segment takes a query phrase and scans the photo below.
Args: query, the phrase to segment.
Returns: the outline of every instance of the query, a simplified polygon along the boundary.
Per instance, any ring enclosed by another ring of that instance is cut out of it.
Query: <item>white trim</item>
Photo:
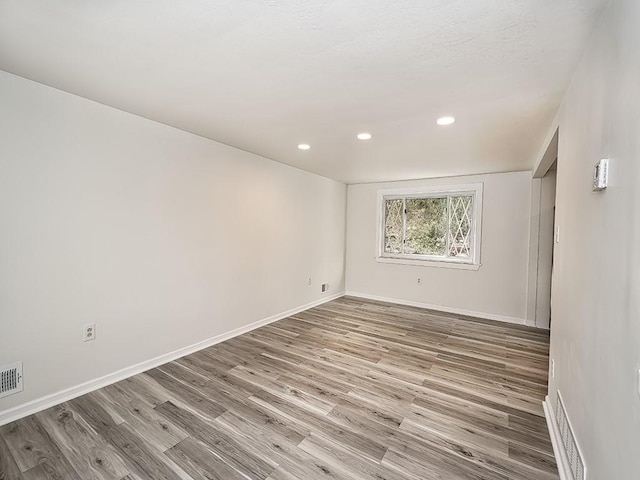
[[[394,257],[374,257],[375,261],[382,263],[386,263],[407,265],[428,267],[472,270],[476,271],[480,269],[481,264],[477,264],[465,263],[454,260],[442,259],[444,260],[428,260],[412,259],[405,257],[398,258]]]
[[[521,318],[505,316],[482,312],[473,311],[451,307],[424,303],[407,300],[384,297],[357,292],[347,291],[344,295],[377,301],[410,306],[448,313],[474,317],[514,324],[525,325],[526,323],[525,319]]]
[[[549,396],[547,395],[542,403],[553,449],[559,474],[560,480],[573,480],[573,476],[570,463],[564,448],[563,447],[560,430],[556,420]]]
[[[538,281],[539,248],[540,218],[541,198],[542,186],[541,179],[532,178],[531,212],[530,225],[529,252],[529,258],[527,280],[527,319],[532,321],[535,325],[536,316]]]
[[[428,267],[455,268],[473,270],[478,270],[481,265],[480,257],[481,249],[481,234],[482,224],[483,182],[476,183],[436,186],[429,186],[383,189],[377,190],[377,203],[375,259],[379,262],[405,264]],[[384,228],[384,204],[385,198],[417,198],[456,195],[466,195],[470,194],[473,196],[472,235],[470,258],[464,261],[454,257],[446,257],[409,255],[405,254],[397,255],[385,253],[383,248]]]
[[[45,396],[0,412],[0,425],[3,425],[96,390],[195,352],[230,339],[271,323],[344,296],[344,292],[340,292],[309,303],[271,316],[196,343],[111,373],[104,376]]]
[[[475,183],[423,186],[390,188],[378,190],[378,193],[384,196],[412,197],[438,196],[441,194],[451,195],[452,194],[462,194],[477,190],[478,188],[482,189],[484,183],[480,182],[475,182]]]

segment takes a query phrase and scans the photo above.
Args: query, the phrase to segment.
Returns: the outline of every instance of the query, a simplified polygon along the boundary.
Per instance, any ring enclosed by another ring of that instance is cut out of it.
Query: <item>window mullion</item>
[[[406,232],[406,198],[403,198],[402,215],[403,222],[402,229],[402,253],[404,256],[405,252]]]
[[[450,257],[451,239],[451,196],[447,196],[447,219],[446,240],[446,244],[445,257]]]
[[[468,208],[470,209],[467,216],[469,223],[468,241],[469,243],[469,256],[471,259],[475,259],[474,249],[475,239],[475,216],[473,210],[475,206],[475,192],[471,197],[471,204]]]

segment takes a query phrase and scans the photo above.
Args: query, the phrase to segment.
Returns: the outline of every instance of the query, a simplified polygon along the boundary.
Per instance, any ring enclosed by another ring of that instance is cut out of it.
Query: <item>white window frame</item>
[[[481,182],[480,183],[466,184],[425,187],[400,188],[377,190],[377,208],[376,251],[375,258],[377,262],[437,267],[452,268],[472,270],[478,270],[480,265],[483,185]],[[434,255],[400,254],[384,252],[385,206],[385,201],[390,199],[439,197],[456,195],[473,196],[471,225],[472,231],[470,235],[471,241],[471,250],[468,258],[438,256]]]

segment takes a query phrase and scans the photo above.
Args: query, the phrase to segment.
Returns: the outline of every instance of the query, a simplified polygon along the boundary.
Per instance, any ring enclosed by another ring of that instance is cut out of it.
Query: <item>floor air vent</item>
[[[574,433],[569,421],[563,401],[558,391],[557,397],[556,416],[556,420],[559,428],[564,449],[570,464],[574,480],[586,480],[586,469],[582,455],[578,448]]]
[[[0,398],[16,393],[23,391],[23,385],[22,362],[19,362],[0,369]]]

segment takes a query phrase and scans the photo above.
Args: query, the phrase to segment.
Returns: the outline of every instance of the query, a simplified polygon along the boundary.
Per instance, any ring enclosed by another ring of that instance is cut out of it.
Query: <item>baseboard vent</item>
[[[0,369],[0,398],[20,392],[23,390],[23,383],[22,362],[18,362],[11,365],[6,366]]]
[[[582,455],[578,447],[573,430],[569,421],[563,401],[559,391],[557,394],[557,403],[555,411],[556,416],[556,420],[565,452],[571,468],[572,475],[574,480],[586,480],[586,469]]]

